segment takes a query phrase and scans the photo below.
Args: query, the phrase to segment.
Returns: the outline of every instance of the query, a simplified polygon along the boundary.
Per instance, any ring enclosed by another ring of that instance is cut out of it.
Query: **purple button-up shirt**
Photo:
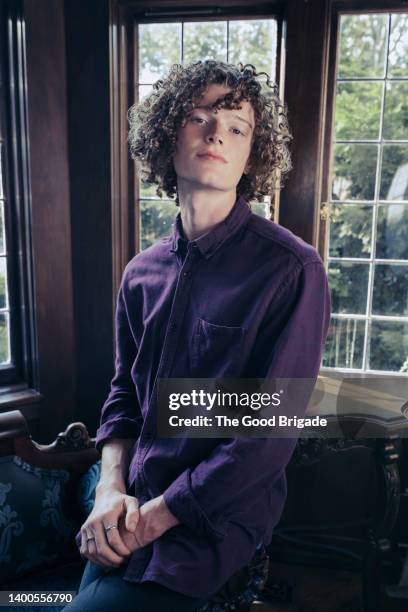
[[[116,369],[110,392],[102,409],[101,423],[95,437],[98,452],[109,438],[134,438],[128,477],[128,493],[138,497],[140,504],[162,493],[169,509],[181,522],[152,543],[132,553],[123,579],[136,582],[152,580],[190,596],[207,597],[216,592],[233,573],[251,560],[259,543],[270,544],[273,529],[281,516],[286,496],[285,468],[296,445],[296,438],[157,438],[154,408],[157,380],[161,378],[216,378],[225,377],[260,378],[317,378],[330,317],[330,295],[324,265],[317,251],[288,230],[253,213],[243,198],[238,198],[228,216],[211,231],[191,242],[185,239],[179,212],[173,226],[173,233],[138,254],[126,265],[118,295],[116,315]]]

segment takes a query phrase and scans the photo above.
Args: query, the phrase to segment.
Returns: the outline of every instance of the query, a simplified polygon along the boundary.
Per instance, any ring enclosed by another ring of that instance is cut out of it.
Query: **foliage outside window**
[[[333,302],[333,315],[323,362],[323,366],[364,371],[408,372],[408,13],[382,13],[341,15],[338,41],[335,107],[331,161],[331,194],[328,251],[328,270]]]
[[[138,25],[138,55],[139,59],[138,76],[138,89],[139,99],[148,94],[154,82],[164,75],[173,63],[188,63],[201,60],[212,59],[234,63],[253,63],[259,71],[266,71],[274,80],[276,72],[277,23],[275,19],[270,19],[256,19],[213,21],[198,21],[192,22],[182,21],[167,23],[147,23]],[[161,237],[170,234],[171,225],[179,209],[174,202],[158,198],[155,187],[141,183],[139,188],[140,198],[139,202],[140,218],[140,243],[143,250]],[[266,199],[265,204],[256,202],[251,204],[253,212],[266,217],[270,216],[269,207],[270,199]]]

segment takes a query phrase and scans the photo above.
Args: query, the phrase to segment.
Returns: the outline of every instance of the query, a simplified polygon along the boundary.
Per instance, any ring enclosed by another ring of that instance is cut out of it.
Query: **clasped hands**
[[[116,490],[105,489],[96,496],[94,508],[81,529],[81,545],[80,552],[81,556],[106,569],[119,567],[132,552],[147,545],[158,538],[166,531],[180,522],[168,509],[162,495],[150,500],[139,507],[138,499]]]

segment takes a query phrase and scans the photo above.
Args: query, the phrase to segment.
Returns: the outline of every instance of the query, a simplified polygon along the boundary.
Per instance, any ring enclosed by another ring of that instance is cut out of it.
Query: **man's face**
[[[254,111],[251,104],[245,100],[240,103],[241,109],[231,109],[221,108],[215,113],[211,106],[217,99],[226,95],[232,90],[224,85],[211,84],[197,102],[195,108],[187,118],[184,126],[180,127],[177,134],[177,141],[173,161],[177,177],[193,184],[197,187],[217,189],[223,191],[230,191],[236,187],[245,170],[251,149],[253,131],[255,123]]]

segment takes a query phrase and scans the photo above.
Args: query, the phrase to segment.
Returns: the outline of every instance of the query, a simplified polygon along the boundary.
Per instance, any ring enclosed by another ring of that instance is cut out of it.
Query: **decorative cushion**
[[[83,512],[84,520],[88,517],[93,507],[95,499],[95,490],[100,477],[101,463],[101,459],[98,462],[94,463],[82,477],[79,481],[77,490],[78,494],[78,501],[81,511]]]
[[[41,568],[49,566],[59,560],[75,555],[74,537],[77,527],[72,520],[64,515],[63,508],[69,474],[66,470],[43,469],[32,466],[17,456],[0,457],[0,582],[3,583]]]

